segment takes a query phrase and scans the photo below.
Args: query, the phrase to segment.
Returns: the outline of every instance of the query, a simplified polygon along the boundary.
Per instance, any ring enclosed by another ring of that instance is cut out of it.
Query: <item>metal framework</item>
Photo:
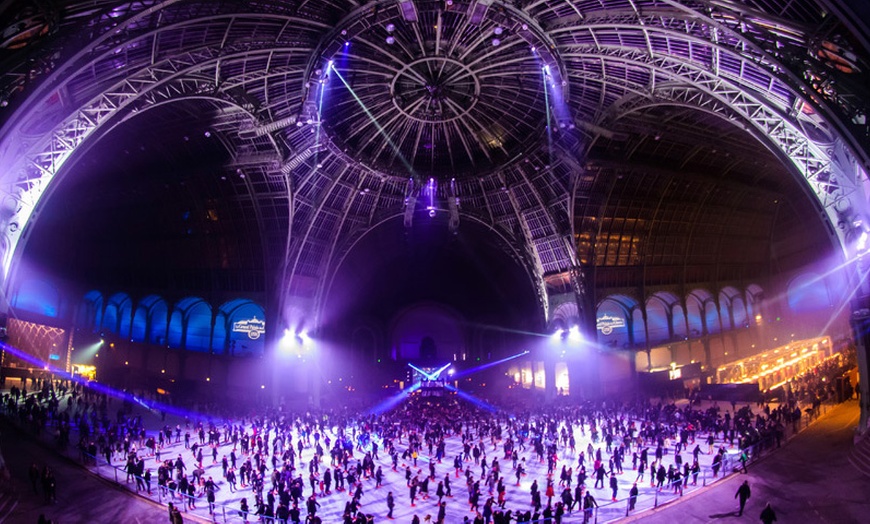
[[[734,157],[721,169],[710,144],[685,131],[680,136],[648,118],[662,108],[678,109],[697,125],[757,140],[734,154],[768,156],[767,149],[788,165],[763,180],[775,193],[794,200],[806,188],[835,227],[836,241],[847,251],[860,224],[870,224],[867,206],[868,145],[861,82],[847,81],[859,73],[833,69],[820,58],[818,42],[842,42],[844,27],[824,17],[823,9],[812,0],[747,2],[654,0],[543,0],[514,3],[419,0],[412,2],[219,2],[175,1],[78,3],[48,37],[24,48],[0,85],[10,104],[0,140],[4,197],[2,265],[6,278],[15,267],[31,227],[75,152],[154,107],[192,98],[211,99],[224,113],[210,125],[233,153],[227,170],[257,173],[234,184],[239,197],[251,200],[253,220],[268,239],[263,265],[280,274],[280,299],[320,314],[337,270],[360,236],[392,216],[414,221],[423,209],[427,179],[438,179],[430,206],[450,216],[450,228],[461,228],[465,219],[484,223],[525,270],[538,294],[543,319],[548,319],[548,282],[567,281],[575,292],[591,293],[596,272],[589,270],[612,236],[636,254],[614,257],[616,266],[643,266],[652,233],[689,216],[702,217],[708,202],[700,198],[684,215],[663,204],[661,194],[650,201],[609,179],[625,169],[603,168],[602,151],[621,156],[625,163],[647,161],[688,167],[704,159],[723,178],[704,187],[747,190],[724,179],[749,175],[752,168]],[[634,198],[617,221],[600,214],[621,199]],[[733,217],[730,226],[749,235],[750,226]],[[788,189],[787,176],[796,176],[801,185]],[[631,168],[654,181],[659,174]],[[36,55],[45,66],[29,71]],[[715,115],[718,126],[698,115]]]

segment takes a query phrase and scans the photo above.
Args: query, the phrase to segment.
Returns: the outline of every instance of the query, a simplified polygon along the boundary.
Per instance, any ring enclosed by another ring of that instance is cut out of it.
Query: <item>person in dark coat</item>
[[[584,497],[583,502],[584,520],[584,524],[588,522],[592,516],[593,512],[593,508],[598,507],[598,505],[591,493],[587,491]]]
[[[614,473],[610,476],[609,483],[610,487],[612,491],[612,502],[616,502],[617,499],[618,483]]]
[[[316,515],[317,508],[321,505],[317,501],[315,496],[313,493],[309,497],[306,502],[307,510],[309,515]]]
[[[760,515],[760,519],[763,524],[771,524],[777,520],[776,514],[772,507],[769,501]]]
[[[739,499],[739,511],[738,516],[742,516],[742,515],[746,502],[751,495],[750,485],[749,487],[748,481],[744,481],[738,489],[734,497]]]

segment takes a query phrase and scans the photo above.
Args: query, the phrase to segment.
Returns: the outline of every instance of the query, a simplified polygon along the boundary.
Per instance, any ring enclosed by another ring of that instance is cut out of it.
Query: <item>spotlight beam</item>
[[[407,389],[402,391],[386,399],[374,407],[370,410],[371,414],[379,415],[392,409],[406,399],[412,393],[420,388],[422,384],[419,381]]]
[[[503,363],[529,354],[528,350],[522,352],[496,361],[488,363],[457,373],[453,376],[453,380],[458,380],[458,379],[478,372],[483,370]]]
[[[171,405],[155,401],[145,401],[128,392],[117,390],[106,385],[79,377],[51,365],[13,346],[0,342],[0,349],[9,353],[34,366],[47,371],[61,378],[75,382],[93,390],[118,399],[136,402],[153,413],[159,411],[178,416],[191,418],[195,420],[207,420],[212,417],[200,413],[181,409]]]
[[[485,410],[493,413],[498,411],[498,408],[474,396],[460,390],[450,385],[446,385],[445,388],[456,393],[460,397],[478,407]]]
[[[375,127],[378,133],[382,136],[405,167],[410,174],[415,175],[413,167],[404,156],[401,151],[392,140],[381,125],[370,111],[339,72],[338,68],[333,65],[331,69],[339,79]]]
[[[417,367],[412,364],[408,363],[409,368],[410,367],[425,377],[426,379],[431,380],[436,380],[433,376]]]
[[[431,380],[434,380],[438,378],[440,374],[451,366],[451,363],[449,363],[432,373],[431,378],[432,376]]]

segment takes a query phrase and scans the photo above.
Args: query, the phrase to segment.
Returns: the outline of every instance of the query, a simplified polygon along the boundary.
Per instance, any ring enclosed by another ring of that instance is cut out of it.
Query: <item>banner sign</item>
[[[597,330],[598,330],[604,335],[610,335],[614,329],[625,327],[625,321],[623,318],[609,315],[604,315],[597,318],[596,323]]]
[[[247,334],[248,338],[252,340],[257,340],[261,335],[265,333],[265,322],[254,317],[251,319],[241,320],[234,323],[232,331],[236,333],[243,333]]]

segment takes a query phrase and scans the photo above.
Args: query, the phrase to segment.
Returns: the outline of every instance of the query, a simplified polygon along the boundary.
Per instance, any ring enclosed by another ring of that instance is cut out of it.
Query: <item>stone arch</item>
[[[580,325],[580,315],[578,305],[573,301],[567,301],[560,304],[553,309],[549,326],[551,332],[562,330],[567,330],[576,325]]]

